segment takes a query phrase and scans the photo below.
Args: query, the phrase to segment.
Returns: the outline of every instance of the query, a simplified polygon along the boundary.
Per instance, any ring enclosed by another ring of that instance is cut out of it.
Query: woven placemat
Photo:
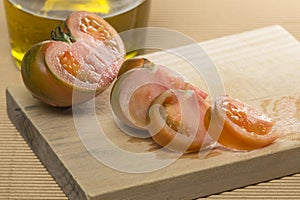
[[[66,195],[62,191],[54,180],[18,132],[9,120],[6,113],[5,92],[5,88],[2,82],[6,79],[3,74],[1,69],[1,82],[0,113],[0,199],[32,199],[63,200],[67,199]]]

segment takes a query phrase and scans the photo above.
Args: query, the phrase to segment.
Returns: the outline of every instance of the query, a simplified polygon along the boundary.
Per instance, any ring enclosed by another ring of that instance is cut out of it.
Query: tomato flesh
[[[139,60],[135,59],[131,61],[126,61],[121,68],[122,75],[119,76],[113,87],[111,95],[111,102],[112,108],[116,116],[124,121],[129,126],[140,129],[144,129],[147,124],[147,111],[152,101],[165,90],[171,89],[192,90],[204,98],[206,98],[207,94],[199,89],[184,81],[183,77],[174,71],[166,67],[152,63],[149,63],[147,59]]]
[[[263,135],[267,134],[271,131],[273,124],[270,118],[263,114],[258,112],[257,110],[238,101],[231,98],[227,98],[227,99],[223,101],[222,106],[226,113],[227,118],[240,127],[250,133],[253,132],[257,134]]]
[[[149,107],[154,98],[157,96],[162,92],[166,90],[166,87],[156,84],[149,84],[142,86],[135,91],[131,97],[129,103],[129,111],[132,119],[133,119],[135,124],[141,127],[146,126],[147,124],[146,114]]]
[[[205,100],[208,94],[184,80],[180,75],[166,67],[154,64],[147,60],[139,59],[130,59],[123,64],[111,94],[111,103],[113,111],[117,118],[125,124],[134,128],[148,130],[154,141],[158,144],[166,148],[174,151],[187,153],[198,151],[214,142],[216,142],[230,149],[241,150],[251,150],[264,147],[274,142],[280,136],[273,131],[273,123],[271,119],[256,109],[236,99],[226,96],[220,96],[216,98],[215,106],[213,108]],[[197,104],[186,102],[183,107],[175,95],[174,91],[180,91],[184,93],[193,93],[197,100]],[[182,112],[187,109],[188,111]]]
[[[273,130],[273,125],[272,121],[269,117],[250,105],[245,104],[235,99],[228,96],[221,96],[216,99],[216,101],[214,109],[208,111],[206,115],[205,120],[207,130],[209,126],[222,127],[219,131],[219,134],[211,133],[211,136],[222,145],[231,149],[240,150],[252,150],[264,147],[269,145],[273,143],[280,135]],[[216,120],[213,122],[210,121],[212,115],[216,116]]]
[[[111,37],[108,31],[106,31],[104,26],[95,19],[89,16],[88,16],[81,19],[80,28],[81,31],[86,33],[90,35],[94,38],[101,41],[107,40],[106,39]]]
[[[211,141],[204,139],[207,135],[206,129],[204,125],[204,117],[206,112],[210,106],[201,96],[193,91],[177,90],[183,93],[188,93],[192,94],[186,101],[184,100],[179,101],[176,94],[175,95],[171,90],[167,90],[162,93],[154,100],[149,108],[148,117],[152,124],[151,124],[150,128],[154,126],[156,127],[160,124],[165,124],[159,131],[153,133],[151,129],[149,129],[153,139],[156,143],[164,147],[173,151],[186,153],[198,151],[202,148],[210,144]],[[151,109],[159,104],[163,110],[159,114],[151,112]],[[190,99],[196,98],[195,102]],[[195,103],[198,105],[196,107]],[[188,114],[188,116],[184,115]]]
[[[26,53],[22,62],[22,75],[25,85],[34,96],[47,104],[58,107],[66,107],[87,101],[103,92],[115,79],[121,66],[125,59],[126,51],[122,40],[116,31],[104,20],[96,14],[82,11],[78,11],[72,13],[66,20],[63,28],[61,24],[51,34],[53,40],[45,41],[36,45]],[[79,95],[74,97],[73,92]]]
[[[60,63],[63,68],[64,69],[70,74],[75,77],[76,77],[79,70],[81,66],[79,62],[75,59],[71,52],[67,51],[66,50],[59,58]]]
[[[165,91],[155,99],[150,107],[156,104],[160,104],[164,108],[163,116],[158,121],[156,116],[148,112],[150,120],[155,122],[157,126],[161,126],[162,120],[165,120],[165,125],[159,132],[152,135],[153,140],[160,145],[174,151],[182,151],[186,153],[202,150],[200,149],[212,143],[212,141],[216,141],[224,147],[235,150],[253,150],[267,146],[273,143],[279,136],[273,129],[273,124],[270,118],[255,108],[239,101],[228,96],[223,96],[217,97],[215,108],[210,107],[198,93],[198,113],[200,113],[197,134],[193,137],[191,137],[190,124],[189,120],[183,121],[182,109],[176,98],[172,95],[161,97],[167,92]],[[195,106],[190,106],[191,112],[195,112]],[[176,139],[176,135],[186,136],[184,137],[180,137]],[[216,116],[212,122],[211,119],[212,115]],[[205,136],[208,140],[204,140]],[[189,118],[193,120],[197,119]],[[173,143],[173,145],[168,145]]]
[[[172,98],[168,97],[170,98],[166,98],[165,102],[163,104],[164,109],[165,107],[166,117],[166,124],[172,129],[177,132],[178,132],[181,125],[181,120],[182,116],[180,110],[180,106],[177,99],[176,98]]]

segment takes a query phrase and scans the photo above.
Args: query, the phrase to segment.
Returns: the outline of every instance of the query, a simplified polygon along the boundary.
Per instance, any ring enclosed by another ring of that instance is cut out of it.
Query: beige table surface
[[[184,0],[152,0],[150,16],[149,22],[149,26],[165,27],[177,30],[188,35],[198,41],[202,41],[237,33],[270,25],[279,24],[285,28],[298,39],[300,39],[300,0]],[[5,88],[10,85],[17,85],[21,84],[20,74],[14,65],[9,50],[8,34],[7,32],[3,2],[0,2],[0,26],[2,29],[0,32],[0,103],[0,199],[57,199],[62,200],[67,198],[47,171],[8,119],[6,112],[5,93]],[[295,175],[239,189],[208,197],[208,199],[300,199],[300,173]]]

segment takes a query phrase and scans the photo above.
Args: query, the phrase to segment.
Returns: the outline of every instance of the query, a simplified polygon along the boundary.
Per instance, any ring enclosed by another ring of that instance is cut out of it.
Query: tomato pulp
[[[251,150],[261,148],[271,144],[280,136],[273,128],[273,124],[272,120],[268,116],[261,112],[257,109],[227,95],[225,96],[220,96],[216,98],[215,104],[214,108],[210,109],[207,113],[205,120],[206,127],[212,126],[217,127],[222,127],[219,131],[217,130],[218,133],[211,133],[211,136],[222,145],[228,148],[238,150]],[[210,120],[212,115],[214,115],[216,120],[212,122]]]
[[[164,66],[155,64],[145,59],[132,59],[124,62],[120,70],[121,74],[118,78],[113,87],[110,100],[112,107],[112,109],[116,117],[130,127],[141,129],[145,129],[148,123],[147,118],[146,120],[147,111],[152,101],[161,93],[166,90],[171,89],[193,90],[194,91],[204,98],[206,98],[207,94],[184,80],[182,76],[176,72]]]
[[[50,105],[60,107],[65,107],[84,102],[98,95],[108,87],[117,76],[119,70],[125,59],[126,54],[124,45],[118,33],[104,20],[100,16],[88,12],[78,11],[71,14],[62,25],[58,26],[51,34],[53,39],[37,44],[27,51],[22,61],[21,70],[23,81],[33,96]],[[78,94],[75,98],[71,98],[75,89]]]
[[[207,132],[204,123],[204,117],[210,106],[199,93],[197,93],[193,90],[167,90],[163,92],[154,100],[149,108],[148,117],[150,122],[149,131],[154,141],[158,144],[166,148],[177,152],[181,152],[185,153],[190,152],[195,152],[208,146],[212,141],[207,138]]]
[[[155,142],[161,146],[174,151],[186,153],[198,151],[213,143],[217,142],[227,148],[237,150],[251,150],[264,147],[274,142],[279,136],[273,129],[273,121],[255,108],[244,103],[227,95],[217,97],[213,107],[206,100],[207,94],[195,86],[187,82],[176,72],[166,67],[155,64],[146,59],[132,59],[126,61],[122,66],[117,80],[112,88],[110,102],[115,116],[127,126],[148,131]]]

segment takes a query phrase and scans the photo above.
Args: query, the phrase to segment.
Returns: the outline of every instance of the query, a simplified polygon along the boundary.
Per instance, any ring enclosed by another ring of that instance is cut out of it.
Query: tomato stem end
[[[61,22],[56,28],[51,31],[51,36],[52,40],[66,42],[70,44],[76,42],[76,39],[72,34],[69,28],[66,23],[67,22]]]

